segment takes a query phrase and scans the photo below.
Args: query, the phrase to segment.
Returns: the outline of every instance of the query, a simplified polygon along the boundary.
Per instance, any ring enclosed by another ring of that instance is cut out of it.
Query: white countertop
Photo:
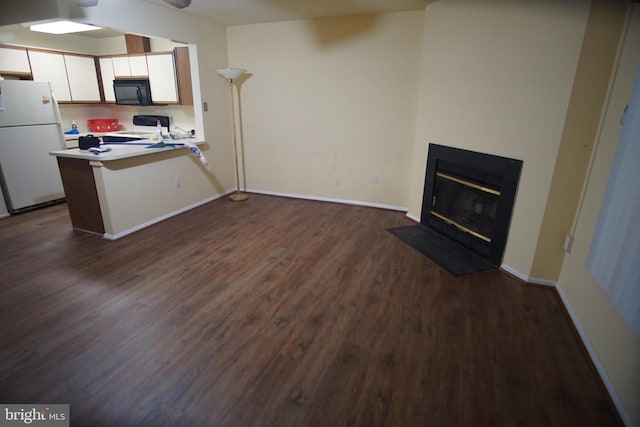
[[[99,154],[95,154],[87,150],[81,150],[77,148],[64,150],[53,151],[49,153],[51,156],[81,159],[93,161],[107,161],[116,160],[145,155],[177,149],[184,149],[186,146],[170,146],[158,148],[146,148],[155,143],[148,140],[136,140],[129,143],[108,144],[102,144],[101,147],[110,147],[111,151]],[[189,143],[197,145],[205,144],[206,140],[195,138],[186,138],[188,139],[176,140],[167,139],[163,142],[167,144],[174,144]],[[148,143],[148,145],[136,145],[141,143]]]
[[[112,133],[106,132],[81,132],[77,134],[64,134],[65,140],[75,140],[79,139],[79,137],[83,136],[92,135],[96,137],[101,137]]]

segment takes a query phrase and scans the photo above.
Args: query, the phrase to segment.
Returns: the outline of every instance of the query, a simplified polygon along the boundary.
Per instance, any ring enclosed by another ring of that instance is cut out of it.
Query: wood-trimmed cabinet
[[[96,68],[95,57],[68,54],[64,55],[72,102],[102,102],[98,82],[98,77]]]
[[[146,55],[149,74],[149,79],[153,103],[168,104],[176,104],[179,102],[177,85],[177,79],[175,70],[174,57],[172,53],[154,53]]]
[[[31,69],[26,48],[7,46],[2,46],[0,49],[0,75],[14,76],[24,78],[31,78]]]
[[[146,55],[131,55],[113,56],[112,61],[114,76],[117,78],[125,78],[130,77],[134,78],[139,77],[147,77],[148,73],[147,60]]]
[[[193,105],[193,92],[191,76],[191,72],[189,52],[189,48],[185,46],[186,47],[178,47],[174,48],[176,75],[178,87],[179,103],[182,105]]]
[[[115,55],[97,57],[89,55],[3,45],[0,49],[0,74],[35,80],[49,82],[58,101],[64,103],[115,103],[113,80],[119,78],[149,78],[152,96],[154,104],[168,104],[193,105],[191,71],[188,47],[177,47],[168,52],[150,52],[145,54]]]
[[[117,56],[107,56],[98,58],[98,67],[100,71],[102,89],[104,96],[104,102],[111,103],[115,103],[115,95],[113,87],[113,80],[116,79],[137,77],[142,78],[148,77],[146,55],[119,55]]]
[[[154,52],[145,54],[104,56],[98,59],[105,102],[115,102],[115,96],[112,83],[114,79],[123,78],[149,78],[153,104],[170,104],[193,105],[193,98],[188,47],[178,47],[172,52]]]
[[[113,81],[115,78],[115,74],[113,66],[113,62],[111,57],[99,57],[98,61],[101,77],[101,83],[105,102],[115,102],[115,93],[113,87]]]
[[[95,60],[93,56],[27,49],[31,67],[31,71],[34,81],[48,81],[56,97],[59,102],[92,103],[98,103],[102,101],[99,88]]]
[[[35,81],[49,82],[52,91],[59,102],[71,102],[71,94],[63,55],[59,53],[28,50],[29,60],[30,60],[33,79]]]

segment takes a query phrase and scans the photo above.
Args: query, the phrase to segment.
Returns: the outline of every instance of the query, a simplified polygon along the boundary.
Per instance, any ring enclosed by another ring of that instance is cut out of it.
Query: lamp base
[[[237,191],[232,194],[229,197],[230,200],[235,202],[244,201],[248,199],[249,197],[247,194],[242,192]]]

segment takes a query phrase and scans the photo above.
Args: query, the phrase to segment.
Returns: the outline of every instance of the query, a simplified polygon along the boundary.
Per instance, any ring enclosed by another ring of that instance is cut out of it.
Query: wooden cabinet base
[[[104,234],[105,230],[102,216],[92,168],[88,160],[57,157],[58,164],[62,180],[71,221],[74,229],[101,234]]]

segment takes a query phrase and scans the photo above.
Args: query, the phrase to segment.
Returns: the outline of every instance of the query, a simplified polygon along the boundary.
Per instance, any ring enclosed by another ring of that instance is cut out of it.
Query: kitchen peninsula
[[[104,145],[112,150],[98,155],[86,150],[72,149],[51,152],[57,159],[73,228],[80,231],[100,234],[107,239],[114,240],[215,199],[217,195],[215,181],[210,172],[186,146],[167,146],[159,148],[148,148],[151,143],[141,145],[137,144],[124,144]],[[209,146],[204,140],[191,138],[187,140],[171,140],[166,143],[177,144],[188,142],[197,145],[205,156]]]

